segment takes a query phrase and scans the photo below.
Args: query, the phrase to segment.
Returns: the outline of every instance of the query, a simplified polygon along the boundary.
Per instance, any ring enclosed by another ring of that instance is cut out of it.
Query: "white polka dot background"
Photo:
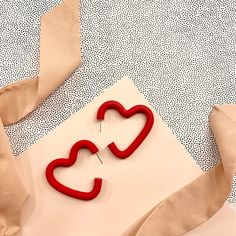
[[[232,0],[125,0],[81,0],[81,42],[83,63],[79,69],[53,94],[35,111],[19,123],[6,128],[15,155],[19,154],[36,141],[84,106],[126,74],[135,84],[165,121],[203,170],[207,170],[219,162],[219,157],[213,137],[209,127],[208,118],[213,104],[236,103],[236,68],[235,63],[236,53],[235,49],[236,41],[236,2]],[[40,16],[61,2],[57,0],[0,0],[0,87],[12,82],[36,75],[38,71]],[[234,192],[229,200],[236,199]]]

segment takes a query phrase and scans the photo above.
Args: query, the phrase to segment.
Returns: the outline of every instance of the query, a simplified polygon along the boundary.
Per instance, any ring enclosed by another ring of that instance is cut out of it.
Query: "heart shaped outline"
[[[129,118],[134,115],[140,113],[145,115],[146,117],[146,122],[143,128],[139,134],[131,144],[124,150],[120,150],[114,142],[110,143],[108,147],[113,154],[117,157],[121,159],[124,159],[128,157],[135,152],[135,150],[139,147],[151,130],[153,126],[154,120],[154,116],[152,111],[147,106],[143,105],[138,105],[134,106],[128,110],[125,109],[119,102],[112,100],[103,103],[99,108],[97,114],[97,119],[100,120],[104,120],[105,112],[108,110],[112,109],[118,111],[123,117],[128,118]]]
[[[94,184],[92,190],[88,192],[84,192],[80,191],[67,187],[59,182],[55,177],[54,174],[54,170],[59,167],[69,167],[73,165],[76,162],[77,158],[78,151],[81,149],[87,149],[93,154],[97,153],[98,149],[96,145],[90,141],[88,140],[80,140],[73,145],[70,151],[69,158],[62,158],[56,159],[49,163],[46,169],[46,177],[48,182],[53,188],[62,193],[66,195],[77,199],[86,200],[91,200],[97,197],[101,190],[102,184],[102,179],[100,178],[95,178],[94,180]]]

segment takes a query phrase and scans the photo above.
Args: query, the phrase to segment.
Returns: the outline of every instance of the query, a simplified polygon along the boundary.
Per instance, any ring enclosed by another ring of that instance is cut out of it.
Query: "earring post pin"
[[[101,163],[103,164],[103,162],[99,155],[96,153],[97,156]]]

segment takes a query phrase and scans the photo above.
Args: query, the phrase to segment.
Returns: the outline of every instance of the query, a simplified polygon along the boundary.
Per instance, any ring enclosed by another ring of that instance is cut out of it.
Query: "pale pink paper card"
[[[127,147],[140,131],[145,121],[143,115],[136,115],[128,119],[123,119],[116,111],[108,111],[102,124],[96,120],[96,114],[100,105],[107,100],[116,100],[123,104],[127,109],[138,104],[143,104],[150,107],[145,99],[129,79],[123,78],[110,89],[105,92],[80,111],[71,117],[31,147],[18,158],[24,173],[24,180],[31,194],[22,218],[22,224],[23,230],[20,235],[25,236],[96,236],[115,236],[128,235],[137,222],[163,199],[199,176],[203,173],[194,162],[191,157],[154,110],[155,122],[152,130],[146,139],[130,158],[121,160],[113,156],[106,147],[110,142],[115,141],[119,147],[123,148]],[[93,178],[100,177],[104,180],[101,192],[97,198],[87,202],[71,198],[58,192],[49,185],[45,177],[45,169],[52,160],[59,158],[66,158],[72,145],[81,139],[87,139],[95,143],[100,148],[99,155],[103,161],[102,165],[96,155],[90,155],[88,151],[82,149],[78,155],[78,159],[75,165],[69,168],[61,168],[56,171],[56,176],[61,182],[69,187],[84,191],[90,191]],[[228,230],[227,223],[236,220],[236,215],[228,206],[219,212],[227,217],[228,221],[220,225],[221,229]],[[218,218],[212,221],[210,227],[220,221]],[[230,231],[236,233],[236,226],[232,226]],[[187,235],[205,235],[197,232]]]
[[[186,236],[235,236],[236,234],[236,214],[234,210],[227,204],[225,204],[214,216],[207,221],[201,225],[197,227],[185,235]]]

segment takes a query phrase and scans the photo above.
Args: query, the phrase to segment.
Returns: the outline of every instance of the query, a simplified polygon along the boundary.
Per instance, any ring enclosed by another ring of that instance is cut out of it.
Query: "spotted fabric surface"
[[[208,124],[208,117],[213,104],[236,103],[235,59],[236,55],[235,47],[236,43],[236,4],[234,0],[221,1],[203,0],[92,0],[81,0],[81,32],[83,64],[70,78],[35,111],[22,121],[6,128],[15,155],[19,154],[58,125],[72,114],[79,110],[123,76],[127,75],[135,84],[165,121],[203,170],[207,170],[219,162],[219,157],[213,137]],[[0,0],[0,86],[38,74],[38,68],[40,16],[61,2],[57,0],[17,0],[13,1],[5,0]],[[236,200],[235,194],[232,192],[231,201]]]

